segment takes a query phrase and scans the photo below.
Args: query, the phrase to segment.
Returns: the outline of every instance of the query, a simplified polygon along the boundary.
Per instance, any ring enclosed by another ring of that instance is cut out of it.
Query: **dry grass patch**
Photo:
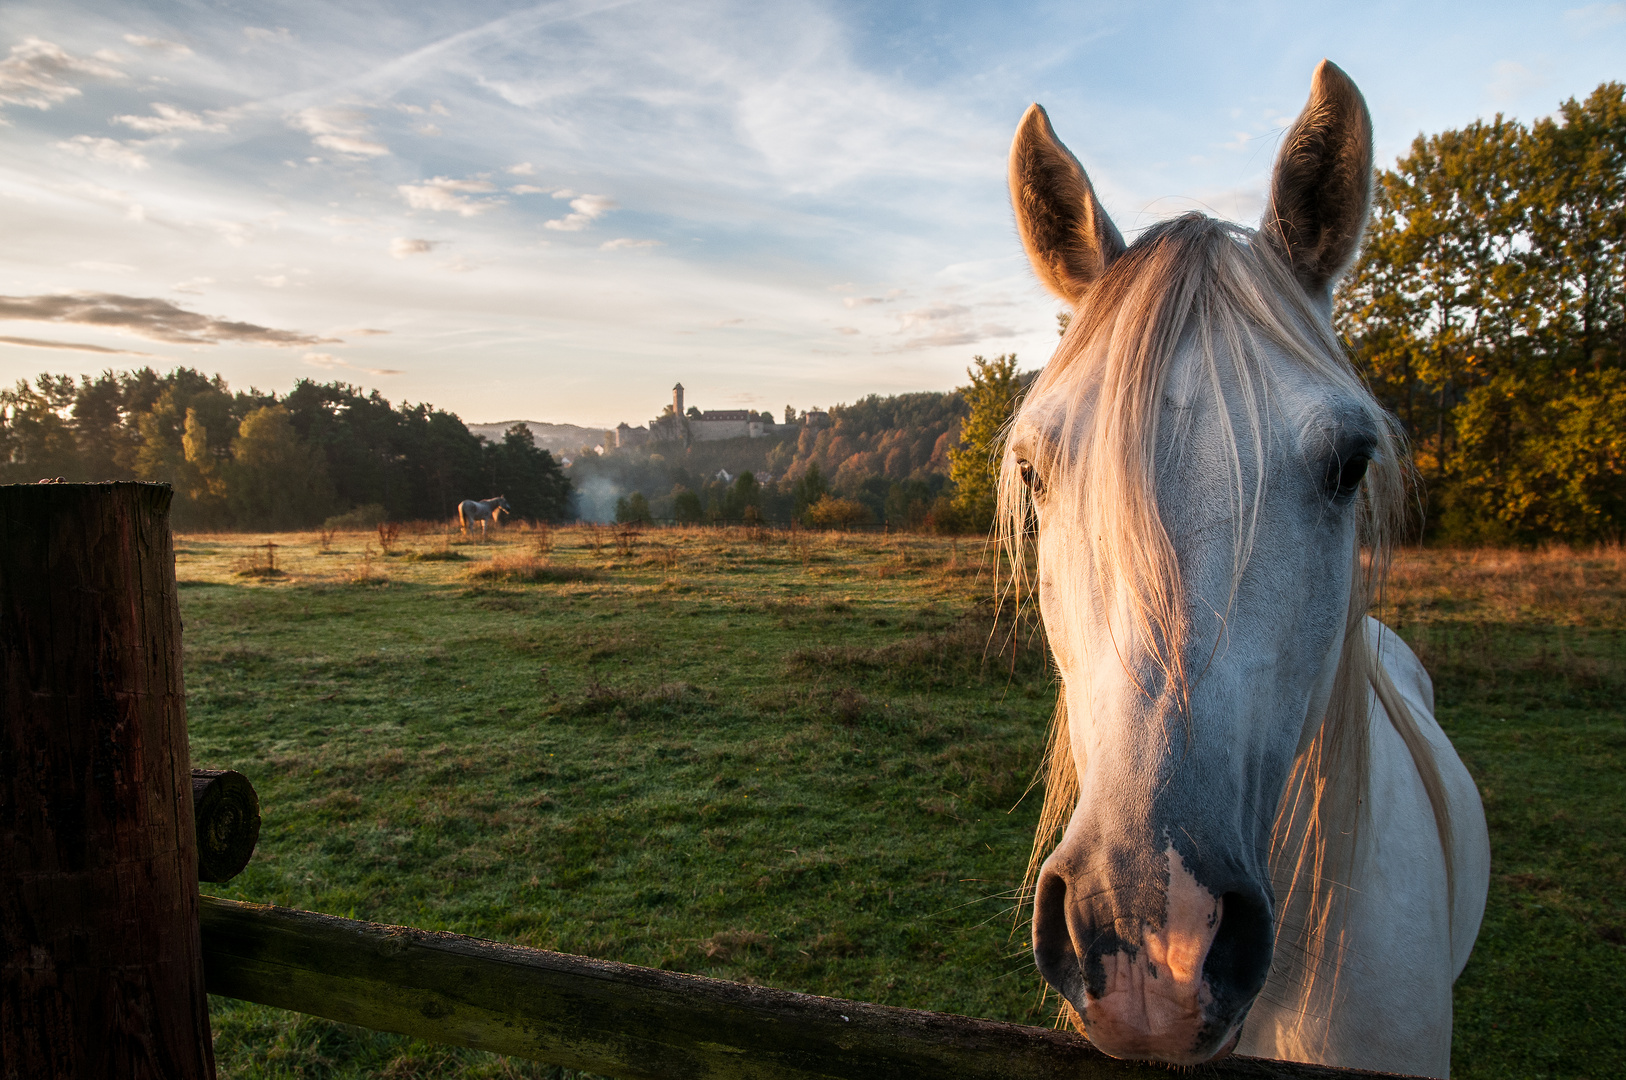
[[[469,571],[468,576],[476,581],[502,581],[526,584],[541,584],[598,581],[604,575],[594,568],[568,565],[557,565],[534,555],[496,556],[485,564]]]
[[[1386,604],[1390,620],[1401,624],[1455,621],[1510,623],[1532,621],[1554,626],[1626,627],[1626,547],[1610,545],[1585,550],[1554,546],[1532,551],[1500,549],[1410,549],[1398,553],[1389,577]]]

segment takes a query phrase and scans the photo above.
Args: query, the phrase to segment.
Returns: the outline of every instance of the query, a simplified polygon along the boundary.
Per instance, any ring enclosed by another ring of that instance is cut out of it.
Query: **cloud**
[[[1487,86],[1488,93],[1495,99],[1502,102],[1513,102],[1525,95],[1541,88],[1551,80],[1546,72],[1539,72],[1517,61],[1505,60],[1492,65],[1494,78]]]
[[[211,220],[207,224],[231,246],[236,247],[246,246],[254,237],[254,233],[251,227],[244,223],[220,220]]]
[[[360,367],[329,353],[309,352],[302,357],[303,362],[309,365],[327,370],[347,369],[361,371],[377,376],[386,376],[404,374],[404,370],[398,369]]]
[[[187,46],[177,42],[127,32],[122,38],[128,43],[147,50],[181,56],[192,54],[192,50]]]
[[[455,180],[445,177],[436,177],[418,185],[402,184],[397,187],[412,209],[455,212],[464,217],[472,217],[485,212],[501,204],[501,199],[473,200],[466,196],[496,191],[495,186],[488,181],[480,179]]]
[[[9,57],[0,61],[0,105],[15,104],[42,110],[83,93],[68,81],[73,77],[121,79],[123,74],[108,64],[70,54],[55,44],[29,36],[22,43],[12,46]]]
[[[389,335],[391,331],[383,329],[360,327],[340,330],[335,332],[344,335],[361,337]]]
[[[844,297],[842,303],[845,308],[854,309],[892,302],[902,295],[902,290],[895,289],[881,296]],[[843,289],[850,288],[850,286],[837,286],[832,289]]]
[[[974,328],[963,328],[945,327],[928,334],[911,339],[900,346],[900,350],[906,351],[947,346],[970,345],[989,338],[1006,338],[1017,336],[1014,328],[997,324],[984,324]]]
[[[256,280],[267,287],[276,288],[282,288],[287,284],[288,280],[287,275],[279,274],[278,275],[257,277]]]
[[[894,333],[908,336],[906,340],[889,351],[909,351],[949,346],[970,345],[989,338],[1003,338],[1015,336],[1017,332],[1009,326],[993,323],[972,324],[972,307],[960,303],[941,302],[897,313],[898,327]],[[1008,303],[994,302],[991,306],[1008,307]]]
[[[224,132],[228,130],[226,123],[214,120],[208,120],[203,117],[167,104],[154,102],[151,106],[155,116],[122,115],[113,117],[111,122],[120,123],[146,134],[161,134],[177,131]]]
[[[107,355],[124,356],[157,359],[156,354],[133,350],[118,349],[83,343],[73,343],[23,337],[0,336],[0,343],[24,347],[76,351]]]
[[[611,210],[617,208],[617,204],[609,196],[585,194],[572,199],[569,205],[573,212],[562,218],[550,220],[544,223],[546,228],[561,231],[580,231],[586,228],[595,220]],[[556,192],[554,198],[564,197],[565,193]]]
[[[82,157],[95,161],[133,170],[143,170],[149,168],[149,163],[143,154],[132,144],[123,143],[111,138],[80,135],[70,140],[57,142],[56,147]]]
[[[846,335],[856,335],[861,332],[858,328],[847,326],[836,327],[837,332]]]
[[[342,154],[358,157],[387,156],[390,152],[387,146],[371,138],[371,129],[367,122],[365,114],[357,110],[339,107],[314,106],[304,109],[288,119],[290,126],[312,135],[314,145]]]
[[[963,305],[955,304],[938,304],[906,312],[899,315],[901,331],[914,327],[947,319],[957,319],[970,313],[970,309]]]
[[[0,320],[20,320],[84,325],[123,330],[154,340],[177,344],[204,345],[232,342],[283,347],[323,344],[334,340],[292,331],[279,330],[244,322],[228,321],[188,311],[165,300],[104,293],[74,293],[27,296],[0,296]]]
[[[290,43],[293,39],[291,32],[285,27],[270,29],[250,26],[243,29],[244,35],[254,41],[281,43]]]
[[[133,273],[139,268],[126,264],[94,260],[84,260],[70,264],[76,268],[90,270],[95,272],[114,273]]]
[[[523,162],[507,167],[505,171],[511,175],[522,176],[534,176],[536,172],[535,166],[529,162]]]
[[[215,283],[215,279],[207,276],[198,276],[177,283],[171,287],[173,291],[189,294],[201,294],[203,286]]]
[[[415,255],[428,253],[441,242],[412,238],[398,237],[391,241],[390,254],[397,259],[405,259]]]
[[[1613,3],[1597,3],[1578,8],[1566,10],[1563,15],[1564,21],[1571,29],[1582,33],[1603,30],[1626,20],[1626,3],[1615,2]]]
[[[527,184],[515,185],[508,189],[512,193],[522,195],[545,193],[547,189]]]
[[[81,182],[71,186],[70,190],[98,200],[125,208],[127,217],[137,221],[144,220],[144,211],[140,204],[136,203],[127,192],[87,182]]]
[[[607,241],[600,245],[602,250],[636,249],[645,249],[660,246],[664,246],[662,241],[651,239],[618,238]]]

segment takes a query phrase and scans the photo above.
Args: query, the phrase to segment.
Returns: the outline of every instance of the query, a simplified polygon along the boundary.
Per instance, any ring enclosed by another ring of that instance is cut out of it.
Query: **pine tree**
[[[996,506],[996,487],[1006,428],[1015,411],[1022,389],[1017,370],[1017,357],[1013,352],[988,360],[979,355],[973,358],[973,365],[966,370],[971,383],[958,389],[970,409],[961,429],[960,444],[950,453],[950,477],[956,488],[954,507],[962,528],[975,532],[986,532],[992,527]]]

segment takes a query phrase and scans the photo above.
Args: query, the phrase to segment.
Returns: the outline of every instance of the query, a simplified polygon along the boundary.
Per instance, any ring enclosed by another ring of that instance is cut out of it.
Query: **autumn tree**
[[[1529,128],[1501,117],[1414,141],[1410,153],[1379,175],[1373,217],[1361,259],[1337,296],[1337,321],[1374,389],[1405,423],[1426,488],[1432,534],[1457,540],[1533,541],[1549,537],[1580,541],[1618,537],[1625,523],[1619,494],[1626,480],[1619,433],[1626,427],[1621,384],[1626,328],[1622,307],[1626,250],[1626,110],[1621,83],[1609,83]]]

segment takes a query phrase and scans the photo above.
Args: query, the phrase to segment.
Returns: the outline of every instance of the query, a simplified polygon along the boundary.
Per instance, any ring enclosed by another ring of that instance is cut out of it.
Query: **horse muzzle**
[[[1271,906],[1263,889],[1244,883],[1214,892],[1199,882],[1172,846],[1167,849],[1168,883],[1160,901],[1142,883],[1126,889],[1047,865],[1040,878],[1034,916],[1034,953],[1041,974],[1075,1007],[1091,1042],[1108,1055],[1192,1066],[1212,1059],[1232,1046],[1247,1012],[1269,972],[1272,944]]]

